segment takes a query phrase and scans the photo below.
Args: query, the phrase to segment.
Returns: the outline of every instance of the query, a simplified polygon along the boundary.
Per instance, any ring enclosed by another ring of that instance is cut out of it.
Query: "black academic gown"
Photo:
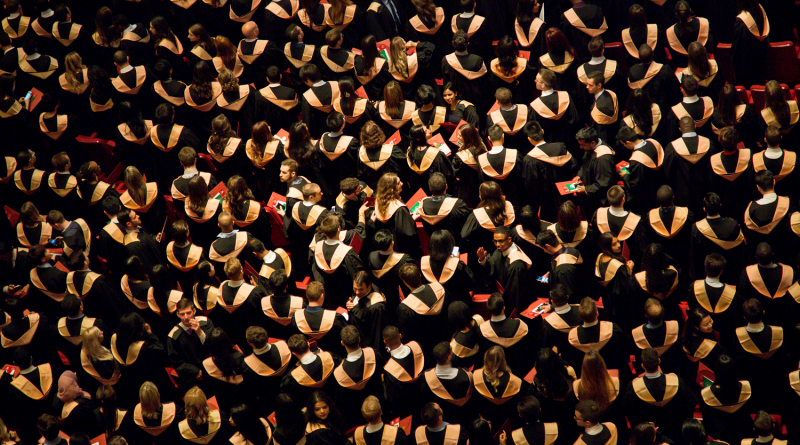
[[[770,37],[769,20],[763,8],[761,8],[762,21],[747,12],[742,12],[734,19],[733,34],[731,45],[731,58],[736,76],[737,85],[743,85],[746,89],[753,85],[760,85],[766,82],[766,72],[759,68],[767,65],[767,49],[771,41]]]
[[[576,369],[574,365],[582,363],[585,352],[591,349],[596,349],[604,359],[609,369],[618,369],[622,383],[630,380],[630,370],[627,365],[629,358],[628,349],[623,345],[630,341],[628,335],[615,323],[601,321],[590,327],[579,326],[572,329],[568,335],[568,340],[571,347],[562,353],[568,363]]]
[[[397,324],[404,338],[419,342],[425,351],[432,350],[435,345],[447,339],[447,333],[438,328],[446,322],[445,289],[438,283],[426,284],[412,291],[404,290],[407,295],[397,308]]]
[[[798,307],[793,297],[798,294],[797,287],[792,285],[796,279],[793,269],[785,264],[773,263],[775,267],[767,267],[755,264],[746,267],[742,270],[739,283],[736,289],[736,301],[742,303],[750,298],[756,298],[762,303],[765,313],[764,322],[771,325],[782,326],[793,326],[792,318]]]
[[[368,394],[382,394],[380,375],[380,368],[385,361],[378,352],[369,347],[361,349],[361,356],[353,360],[343,359],[334,371],[333,377],[338,384],[335,391],[337,398],[340,402],[337,407],[341,412],[346,425],[359,425],[364,421],[360,414],[362,401]]]
[[[629,195],[627,202],[634,213],[644,214],[650,209],[658,188],[660,187],[663,175],[660,170],[663,164],[664,152],[660,144],[652,138],[644,141],[644,145],[634,149],[630,159],[629,174],[622,177]]]
[[[678,81],[669,65],[653,62],[648,64],[638,63],[630,67],[628,78],[628,85],[631,90],[639,88],[646,92],[653,102],[659,104],[665,110],[681,100],[680,86]]]
[[[282,376],[287,372],[292,355],[284,341],[278,341],[271,344],[268,351],[254,352],[244,358],[244,383],[249,390],[258,393],[257,406],[268,412],[272,409]]]
[[[452,164],[447,156],[436,148],[432,147],[427,147],[423,148],[419,148],[408,154],[407,163],[409,167],[408,180],[409,192],[414,193],[421,188],[426,194],[430,194],[430,190],[428,186],[428,180],[433,173],[440,173],[444,175],[449,189],[457,190],[455,176]]]
[[[689,264],[691,257],[691,228],[695,222],[694,213],[686,207],[674,206],[672,207],[660,207],[649,211],[646,218],[647,226],[647,242],[661,244],[668,255],[673,258],[680,264]]]
[[[494,321],[488,320],[480,324],[479,328],[483,339],[480,347],[484,352],[494,346],[501,346],[506,353],[508,364],[514,374],[519,375],[527,374],[533,366],[534,358],[523,352],[535,346],[538,341],[534,338],[535,334],[530,332],[528,325],[524,319],[516,319],[506,318],[500,321]]]
[[[321,307],[309,307],[296,311],[293,316],[291,325],[294,332],[304,334],[308,340],[312,340],[316,341],[318,347],[323,350],[341,354],[345,351],[341,345],[341,339],[340,334],[343,327],[347,325],[347,320],[340,314],[333,310],[322,309]]]
[[[740,380],[739,382],[733,381],[730,386],[721,387],[715,384],[704,388],[701,392],[700,409],[703,416],[703,422],[708,434],[713,434],[715,439],[731,441],[746,437],[751,434],[748,420],[750,420],[749,413],[755,408],[750,401],[752,388],[750,382],[746,380]]]
[[[337,196],[341,180],[352,177],[356,177],[356,161],[360,145],[357,137],[342,134],[337,136],[332,136],[331,133],[324,133],[318,141],[315,148],[318,152],[318,158],[321,164],[320,175],[324,176],[327,190],[323,190],[323,194],[331,196]]]
[[[280,392],[289,393],[293,399],[300,400],[307,399],[310,394],[316,390],[322,390],[329,394],[333,394],[337,385],[336,379],[333,377],[334,369],[340,364],[342,359],[338,356],[327,352],[320,351],[316,356],[315,360],[308,365],[298,361],[295,367],[283,376],[280,385]]]
[[[491,102],[484,93],[490,89],[490,78],[487,74],[487,69],[484,63],[484,59],[478,55],[474,54],[459,55],[455,53],[451,53],[443,58],[441,63],[442,71],[442,75],[445,82],[453,82],[454,86],[458,89],[460,98],[474,104],[479,113],[485,112],[491,104]]]
[[[772,248],[778,261],[790,263],[794,260],[794,248],[797,238],[793,236],[791,229],[790,216],[795,211],[795,207],[790,198],[783,196],[778,196],[776,200],[767,204],[761,204],[756,200],[751,202],[746,209],[744,215],[744,227],[743,231],[752,254],[760,242],[767,242]]]
[[[674,437],[678,437],[684,419],[691,417],[697,402],[697,398],[688,383],[672,372],[653,378],[644,376],[634,379],[628,386],[624,394],[623,403],[626,416],[635,424],[652,421],[657,423],[664,434],[670,434]]]
[[[364,266],[357,254],[352,248],[341,242],[330,244],[326,242],[318,242],[315,247],[314,260],[312,264],[312,275],[314,280],[322,282],[325,286],[325,308],[334,309],[345,304],[350,296],[352,284],[352,278],[359,270],[364,270]]]
[[[575,50],[576,56],[580,63],[586,63],[590,58],[587,47],[589,42],[595,35],[602,35],[608,28],[603,9],[599,6],[592,4],[583,4],[582,6],[569,9],[563,13],[560,19],[561,27]]]
[[[613,320],[618,320],[627,327],[631,327],[635,324],[637,319],[632,317],[633,312],[630,304],[626,304],[630,301],[631,280],[631,272],[626,265],[616,259],[610,259],[601,254],[597,258],[594,268],[595,277],[599,285],[598,290],[598,294],[602,296],[605,309],[610,315]]]
[[[374,282],[385,298],[385,306],[388,316],[393,320],[400,302],[399,288],[402,284],[399,278],[398,273],[399,269],[412,258],[408,255],[396,252],[385,254],[380,251],[375,251],[370,253],[367,259],[367,267],[371,272],[374,278]]]
[[[556,91],[546,96],[541,96],[536,99],[530,104],[536,115],[536,119],[542,127],[548,140],[556,141],[572,141],[580,120],[576,106],[570,95],[567,91]]]
[[[196,333],[190,329],[187,331],[181,326],[175,326],[169,332],[166,343],[167,353],[173,368],[178,372],[179,377],[189,382],[196,380],[201,369],[203,360],[208,357],[208,352]],[[212,322],[205,317],[201,316],[194,317],[199,323],[202,330],[208,336],[214,327]]]
[[[415,259],[421,257],[421,248],[416,228],[416,224],[413,219],[408,209],[405,205],[401,205],[397,202],[393,202],[388,206],[386,214],[379,216],[376,206],[373,211],[367,213],[367,240],[365,247],[369,251],[373,251],[374,249],[369,248],[370,241],[375,233],[379,230],[384,229],[389,230],[394,236],[395,247],[396,251],[407,254]]]
[[[487,258],[483,265],[484,279],[488,288],[493,289],[490,281],[493,280],[500,284],[505,303],[506,313],[510,314],[515,310],[519,314],[532,302],[532,298],[527,292],[533,285],[529,271],[533,261],[525,255],[521,249],[517,248],[517,250],[505,256],[498,248]]]
[[[326,128],[324,124],[326,117],[333,109],[333,101],[339,97],[339,89],[337,81],[325,82],[318,86],[312,86],[302,95],[301,102],[301,110],[303,121],[308,123],[311,135],[315,138],[322,134]]]
[[[708,160],[714,148],[713,144],[708,138],[694,134],[680,137],[664,147],[664,176],[675,193],[675,205],[688,207],[695,213],[702,211],[702,199],[710,189],[711,168]]]
[[[466,423],[477,415],[476,404],[473,400],[474,389],[473,384],[473,376],[471,372],[462,368],[457,368],[457,375],[451,379],[442,378],[436,375],[435,367],[424,372],[421,378],[422,396],[425,401],[437,403],[443,409],[445,421],[456,423]]]
[[[378,351],[382,346],[382,331],[389,323],[389,314],[386,303],[386,298],[380,293],[373,289],[364,297],[354,301],[354,307],[348,312],[352,318],[351,322],[359,329],[362,347],[370,347]]]
[[[410,348],[410,352],[402,358],[396,358],[390,355],[387,362],[384,366],[382,379],[384,394],[393,414],[403,417],[416,413],[421,406],[421,379],[425,360],[422,348],[416,341],[411,341],[403,345]]]
[[[130,345],[127,351],[120,351],[117,347],[117,334],[111,336],[111,351],[121,368],[122,376],[115,387],[118,393],[118,399],[121,406],[134,406],[138,390],[145,381],[151,381],[160,389],[162,401],[170,401],[174,398],[173,387],[165,368],[170,365],[166,349],[157,337],[153,334],[148,334],[141,340]]]
[[[556,211],[563,199],[556,187],[555,183],[571,180],[578,172],[578,164],[573,156],[568,152],[565,144],[558,142],[552,143],[542,142],[531,149],[522,159],[522,176],[524,180],[526,193],[523,203],[531,205],[534,209],[539,208],[539,214],[540,218],[551,221],[556,219]]]
[[[739,223],[731,217],[719,217],[715,218],[708,218],[698,221],[692,228],[692,242],[694,269],[696,278],[704,275],[703,263],[706,256],[712,253],[719,253],[726,257],[728,264],[722,276],[723,282],[735,282],[738,278],[739,271],[745,266],[745,252],[747,248],[744,243],[744,238]]]
[[[13,406],[14,410],[7,410],[7,421],[9,428],[14,428],[18,433],[21,439],[35,444],[40,436],[36,426],[36,420],[42,413],[50,411],[57,392],[57,377],[50,365],[46,363],[37,366],[34,370],[26,374],[21,374],[8,384],[4,384],[5,390],[4,399],[9,406]],[[11,379],[5,374],[2,380],[6,382]]]
[[[565,350],[568,346],[568,334],[570,330],[582,324],[582,321],[579,316],[577,305],[570,305],[567,313],[559,314],[554,311],[545,315],[542,325],[542,347],[550,348],[555,347],[560,351]]]
[[[421,259],[420,268],[424,277],[428,282],[441,284],[446,290],[446,306],[455,301],[462,301],[472,309],[474,306],[471,296],[473,291],[475,291],[475,278],[470,268],[456,257],[448,258],[443,261],[439,260],[435,260],[429,256],[426,256]]]
[[[238,287],[232,286],[230,281],[225,281],[220,285],[218,303],[210,315],[215,324],[226,331],[234,343],[240,347],[242,351],[249,352],[250,348],[247,343],[245,333],[247,328],[257,322],[257,314],[256,310],[264,294],[264,289],[245,282]]]
[[[492,147],[491,151],[482,154],[477,157],[479,179],[481,182],[492,181],[496,182],[501,188],[506,199],[511,202],[520,205],[523,201],[524,191],[519,188],[524,184],[523,175],[522,161],[523,151],[514,148],[499,146],[501,147]]]

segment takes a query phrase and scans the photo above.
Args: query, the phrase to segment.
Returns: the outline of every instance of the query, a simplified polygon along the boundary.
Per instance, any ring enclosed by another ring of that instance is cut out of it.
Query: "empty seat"
[[[770,43],[767,53],[767,78],[777,80],[782,83],[795,83],[800,81],[800,65],[798,65],[798,54],[793,42],[787,41],[783,42]]]

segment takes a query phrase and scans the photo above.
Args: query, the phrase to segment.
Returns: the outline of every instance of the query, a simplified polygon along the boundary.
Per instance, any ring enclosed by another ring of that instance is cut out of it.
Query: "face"
[[[599,91],[600,93],[601,88],[600,84],[596,84],[594,80],[592,79],[588,79],[587,83],[586,88],[589,93],[593,95],[598,93]]]
[[[584,421],[578,411],[575,411],[574,414],[574,418],[576,422],[577,425],[581,427],[584,427]]]
[[[443,98],[447,104],[451,105],[455,103],[456,102],[457,94],[451,90],[448,89],[443,92]]]
[[[281,182],[283,182],[287,183],[293,180],[296,172],[292,172],[288,166],[281,166],[280,168],[279,177]]]
[[[541,91],[545,91],[549,89],[549,87],[543,80],[540,74],[537,74],[535,81],[537,90]]]
[[[190,307],[182,310],[177,311],[177,314],[182,323],[186,326],[189,326],[191,321],[194,317],[196,312],[194,308]]]
[[[199,37],[190,32],[188,34],[188,38],[190,42],[197,42],[199,39]]]
[[[330,412],[328,405],[324,402],[317,402],[314,406],[314,412],[317,418],[321,420],[326,420]]]
[[[102,343],[104,340],[104,335],[101,330],[98,339],[98,341]]]
[[[156,34],[157,31],[156,30],[152,23],[150,23],[149,32],[152,34]]]
[[[130,216],[130,220],[133,225],[138,226],[141,224],[141,219],[139,215],[134,211],[131,211]]]
[[[595,143],[593,142],[581,140],[579,138],[578,142],[580,149],[584,150],[585,151],[589,151],[594,149]]]
[[[713,330],[713,321],[711,317],[709,316],[705,316],[702,320],[699,327],[700,331],[707,334],[711,333]]]
[[[493,236],[493,242],[498,249],[504,251],[511,247],[512,241],[511,237],[504,234],[495,233]]]
[[[398,193],[401,193],[402,191],[403,183],[402,181],[398,179],[397,190]]]
[[[353,290],[355,295],[359,298],[366,296],[369,290],[369,286],[365,283],[359,285],[359,284],[354,283],[353,286]]]
[[[622,252],[622,246],[618,239],[614,236],[611,247],[613,252],[618,254]]]

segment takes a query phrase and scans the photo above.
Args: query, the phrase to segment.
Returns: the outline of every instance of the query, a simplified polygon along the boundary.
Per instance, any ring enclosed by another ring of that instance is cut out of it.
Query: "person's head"
[[[469,42],[469,38],[466,33],[462,30],[457,30],[454,34],[451,42],[454,50],[458,52],[466,52],[468,47]]]
[[[656,445],[656,427],[651,423],[640,423],[633,428],[631,432],[631,445]]]
[[[584,323],[592,323],[597,321],[598,316],[598,312],[597,308],[596,303],[591,297],[584,297],[581,301],[579,307],[579,316]]]
[[[28,37],[22,44],[22,49],[25,54],[29,55],[38,54],[38,47],[37,40],[33,37]]]
[[[403,183],[397,174],[390,172],[382,175],[377,184],[376,199],[376,209],[379,214],[385,214],[389,206],[392,202],[400,199],[400,195]]]
[[[758,436],[764,437],[772,435],[774,426],[774,423],[771,416],[767,412],[763,410],[759,410],[755,415],[753,426],[754,430]]]
[[[740,139],[739,132],[733,127],[725,127],[720,130],[718,137],[718,141],[722,147],[725,152],[733,152],[737,150],[737,145]]]
[[[469,329],[472,324],[473,318],[472,312],[467,304],[462,301],[454,301],[448,306],[447,310],[448,322],[453,330],[458,331]]]
[[[681,434],[684,440],[691,445],[705,445],[708,441],[708,437],[702,422],[698,419],[692,418],[684,421],[681,427]]]
[[[349,353],[358,350],[360,347],[360,335],[359,331],[357,327],[353,325],[349,325],[341,329],[340,338],[341,343]]]
[[[84,432],[75,432],[70,436],[68,441],[70,445],[91,445],[91,440],[89,436]],[[113,437],[119,437],[118,435]],[[109,443],[111,443],[109,439]]]
[[[545,68],[541,68],[536,76],[535,81],[536,88],[540,91],[545,91],[553,89],[556,82],[556,74],[552,70]]]
[[[340,30],[336,28],[332,28],[326,32],[324,38],[327,45],[333,48],[339,48],[343,41],[343,36]]]
[[[711,278],[719,278],[724,270],[727,264],[726,258],[722,255],[718,253],[711,253],[705,257],[704,264],[704,268],[706,277]]]
[[[579,130],[576,134],[576,139],[580,148],[585,151],[590,151],[594,149],[600,141],[599,135],[595,129],[591,127],[584,127]]]
[[[529,395],[521,398],[517,404],[517,412],[520,418],[527,423],[530,424],[538,422],[541,411],[540,401],[534,396]]]
[[[333,214],[329,214],[320,222],[318,230],[326,239],[331,240],[338,240],[339,234],[341,230],[341,224],[338,216]]]
[[[575,406],[575,418],[577,425],[583,428],[589,428],[595,426],[598,422],[598,420],[602,412],[599,406],[595,401],[589,400],[582,400]]]
[[[710,335],[713,331],[713,320],[708,312],[701,308],[694,308],[687,314],[686,331],[687,336],[694,335]]]
[[[617,142],[624,147],[629,150],[633,150],[640,142],[640,137],[635,131],[635,130],[627,126],[622,126],[618,131],[616,137]]]
[[[659,206],[665,208],[674,206],[674,195],[673,191],[671,187],[665,184],[663,185],[657,190],[656,199]]]
[[[222,233],[228,233],[232,232],[233,228],[233,219],[231,214],[223,211],[218,217],[218,227]]]
[[[544,131],[539,123],[535,120],[531,120],[526,123],[523,128],[523,131],[526,136],[531,144],[535,145],[543,141],[544,141]]]
[[[696,96],[698,91],[699,87],[698,81],[692,76],[683,76],[680,85],[681,91],[684,97],[691,97]]]
[[[549,230],[542,230],[536,237],[535,244],[542,249],[547,253],[551,255],[555,254],[561,247],[561,243],[558,239],[557,235],[553,232]]]
[[[198,157],[196,152],[193,147],[189,146],[184,146],[178,153],[178,157],[179,161],[184,169],[191,169],[196,168],[196,164]]]
[[[286,159],[281,162],[279,172],[279,178],[281,182],[288,183],[292,182],[297,176],[297,172],[298,164],[295,160],[291,159]]]
[[[435,102],[436,94],[432,87],[425,84],[421,84],[417,89],[415,96],[415,102],[418,107],[422,107],[427,105],[431,105]]]
[[[372,289],[372,277],[371,273],[364,271],[358,271],[353,277],[353,291],[355,295],[359,298],[365,297],[371,293]]]
[[[333,400],[325,391],[317,390],[310,394],[306,407],[306,418],[309,423],[321,423],[330,424],[333,422],[330,422],[338,417],[335,404]]]
[[[324,302],[325,294],[324,287],[322,283],[318,281],[313,281],[308,284],[306,292],[306,297],[310,306],[321,306]]]
[[[189,227],[185,220],[177,220],[172,224],[171,229],[173,241],[180,246],[183,245],[189,241]]]
[[[184,396],[185,412],[186,418],[193,420],[200,424],[205,424],[208,422],[210,410],[205,393],[198,387],[195,386],[186,392]]]
[[[451,361],[453,354],[449,342],[441,342],[435,346],[433,350],[433,357],[437,365],[442,366],[449,365]]]
[[[181,298],[176,305],[176,313],[181,322],[185,326],[190,327],[191,321],[195,318],[196,310],[193,303],[190,299],[186,298]]]
[[[468,426],[468,442],[475,445],[482,444],[494,444],[495,442],[493,438],[491,424],[489,421],[482,418],[476,418]]]
[[[766,128],[765,134],[765,141],[770,148],[778,148],[782,139],[782,135],[780,131],[777,126],[771,125]]]
[[[318,184],[312,183],[308,183],[303,186],[301,190],[303,197],[304,201],[315,203],[319,202],[322,198],[322,192],[321,188]]]
[[[643,64],[648,65],[653,61],[653,50],[647,43],[643,43],[638,49],[638,58]]]
[[[545,40],[547,52],[554,54],[562,54],[566,53],[573,56],[575,55],[574,50],[565,34],[560,29],[555,27],[551,27],[545,31]]]
[[[743,303],[742,310],[743,315],[745,320],[750,324],[757,324],[762,322],[764,314],[763,306],[759,300],[755,298],[750,298]]]
[[[619,208],[623,206],[625,201],[625,192],[623,188],[618,185],[614,185],[608,189],[607,194],[607,199],[610,206]]]
[[[443,411],[437,403],[433,402],[430,402],[424,406],[421,411],[421,420],[426,426],[430,428],[434,428],[438,426],[442,423]]]
[[[325,121],[326,127],[328,131],[333,132],[337,132],[343,130],[345,123],[344,115],[337,111],[332,111],[328,116]]]
[[[359,139],[362,145],[368,151],[380,149],[386,139],[384,132],[380,128],[374,121],[370,120],[365,123],[360,132]],[[386,92],[385,88],[384,92]]]
[[[292,43],[303,43],[304,34],[303,30],[296,24],[292,23],[286,29],[284,35],[286,40]]]
[[[493,243],[497,249],[504,252],[510,248],[513,245],[512,230],[509,226],[501,226],[496,228],[492,236]]]
[[[512,93],[510,89],[503,87],[501,87],[496,90],[494,97],[497,102],[502,107],[513,105],[513,98]]]
[[[402,345],[402,337],[400,331],[397,327],[389,325],[385,327],[382,331],[382,338],[385,345],[391,350],[393,350]]]
[[[256,350],[265,348],[267,344],[268,340],[268,333],[263,327],[259,326],[249,326],[246,331],[246,341],[252,348]]]
[[[299,358],[303,356],[309,352],[309,346],[305,336],[302,334],[295,334],[288,338],[287,344],[289,349],[295,356]]]
[[[60,211],[56,210],[51,210],[45,218],[45,221],[59,231],[63,231],[66,227],[66,223],[68,223],[64,216]]]
[[[309,87],[323,79],[321,72],[317,66],[313,63],[309,63],[300,68],[299,72],[299,76],[302,82],[303,82]]]
[[[53,441],[58,438],[61,426],[58,418],[49,414],[42,414],[37,420],[37,428],[42,437],[47,441]]]
[[[113,54],[112,59],[117,68],[117,69],[121,69],[129,65],[129,59],[128,55],[125,51],[119,50]]]
[[[587,79],[586,89],[589,94],[595,95],[603,91],[605,83],[605,79],[603,73],[598,72],[589,75]]]
[[[645,316],[650,324],[654,325],[658,325],[663,322],[664,314],[664,310],[662,305],[658,299],[652,298],[648,298],[646,301],[644,306]]]
[[[703,201],[703,207],[705,212],[707,216],[718,216],[722,206],[721,199],[716,193],[710,192],[704,196]]]
[[[269,278],[269,282],[270,286],[276,294],[281,294],[285,293],[289,283],[288,277],[284,269],[278,269],[271,274]]]
[[[446,179],[442,173],[438,172],[433,172],[430,176],[428,180],[428,184],[430,191],[433,196],[441,196],[445,194],[447,190],[447,183]]]
[[[499,125],[493,124],[487,130],[487,135],[489,139],[492,146],[502,146],[504,142],[504,136],[505,134],[503,130]]]
[[[603,39],[599,36],[594,36],[589,42],[587,46],[589,53],[592,57],[602,57],[604,52],[604,43]]]
[[[158,410],[162,407],[161,403],[160,394],[156,385],[150,381],[146,381],[140,386],[138,394],[140,403],[141,403],[143,414],[145,418],[154,418],[158,415]]]
[[[423,285],[422,280],[422,276],[419,268],[416,263],[411,262],[407,262],[398,270],[398,275],[402,282],[407,286],[409,290],[414,290],[421,287]]]
[[[487,308],[492,316],[499,316],[504,314],[505,308],[505,303],[502,294],[498,292],[492,293],[487,301]]]
[[[381,422],[382,410],[379,399],[373,395],[370,395],[366,397],[361,406],[361,413],[366,422],[371,424],[375,424]]]
[[[561,307],[569,304],[569,295],[566,287],[562,284],[555,284],[549,292],[549,298],[551,303],[554,308]]]
[[[452,234],[447,230],[438,230],[431,234],[428,251],[431,258],[436,261],[445,261],[452,255],[455,245],[455,240]]]
[[[75,249],[68,255],[66,255],[66,265],[70,271],[89,270],[89,260],[88,256],[83,249]]]
[[[171,104],[167,103],[162,103],[157,106],[155,112],[154,117],[157,123],[161,125],[167,125],[173,123],[175,111],[174,108]]]
[[[571,200],[567,200],[559,206],[557,217],[557,224],[560,229],[569,232],[574,232],[581,226],[581,214],[576,204]]]
[[[227,277],[231,280],[243,280],[243,269],[240,261],[236,258],[229,258],[225,263],[224,267],[224,271]]]
[[[774,189],[775,182],[773,173],[770,170],[766,169],[758,172],[755,175],[754,181],[760,194],[764,195],[762,194],[772,193]]]
[[[653,348],[646,348],[642,350],[641,357],[642,365],[646,373],[653,373],[657,372],[660,364],[660,360],[658,352]]]
[[[68,317],[76,317],[80,315],[83,308],[83,305],[80,299],[76,295],[68,293],[61,302],[60,304],[62,312]]]
[[[37,159],[36,154],[33,150],[29,149],[25,150],[22,150],[16,154],[16,160],[19,167],[34,167]]]

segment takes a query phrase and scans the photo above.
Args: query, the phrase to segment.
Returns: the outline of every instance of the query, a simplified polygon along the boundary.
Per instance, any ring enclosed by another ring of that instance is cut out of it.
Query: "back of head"
[[[748,323],[755,324],[762,322],[764,313],[762,304],[758,299],[754,298],[750,298],[743,303],[742,310],[743,315],[745,319]]]
[[[271,274],[269,278],[269,284],[272,289],[276,294],[280,294],[285,293],[289,283],[287,275],[285,269],[278,269]]]
[[[596,302],[592,298],[588,297],[584,297],[581,301],[579,308],[579,315],[582,321],[586,323],[591,323],[597,320],[597,315],[598,317]]]
[[[633,428],[631,432],[631,445],[655,445],[656,439],[656,427],[651,423],[640,423]]]
[[[716,278],[720,277],[727,264],[726,258],[722,255],[718,253],[711,253],[705,257],[704,264],[704,269],[706,276],[712,278]]]
[[[438,422],[439,417],[443,414],[442,410],[439,405],[433,402],[430,402],[423,407],[421,411],[421,419],[424,424],[429,427],[434,427]]]
[[[673,191],[671,187],[665,184],[660,187],[657,192],[656,198],[659,206],[662,207],[672,207],[674,204],[674,195]]]
[[[607,192],[607,199],[610,206],[615,207],[619,207],[623,205],[624,200],[625,196],[625,192],[623,188],[618,185],[614,185],[609,188]]]
[[[767,436],[771,435],[773,431],[774,425],[772,418],[765,410],[761,410],[756,413],[754,418],[753,427],[756,433],[760,436]]]
[[[651,348],[647,348],[642,351],[641,355],[641,359],[642,365],[646,372],[651,373],[657,372],[659,367],[660,361],[658,353],[655,349]]]
[[[527,423],[533,423],[538,421],[541,413],[541,407],[538,399],[533,396],[528,395],[521,398],[517,404],[517,412],[520,418]]]
[[[772,248],[767,242],[763,242],[758,244],[756,248],[755,257],[759,265],[765,266],[769,266],[774,260],[774,254]]]
[[[592,400],[582,400],[576,405],[575,410],[580,414],[583,421],[588,422],[593,424],[598,422],[599,419],[602,412],[598,404]]]
[[[445,365],[449,363],[452,352],[449,342],[440,342],[434,347],[433,352],[433,357],[437,365]]]
[[[421,273],[419,267],[415,263],[411,262],[407,262],[399,269],[398,274],[399,278],[411,289],[417,289],[423,285],[421,277]]]
[[[681,429],[681,433],[685,441],[691,445],[703,445],[707,443],[707,435],[701,420],[692,418],[684,421]]]
[[[498,316],[503,314],[505,307],[505,303],[501,293],[497,292],[491,294],[487,302],[487,307],[490,313],[494,316]]]
[[[648,298],[645,303],[644,307],[645,313],[647,319],[650,324],[656,325],[660,324],[663,320],[664,316],[664,310],[662,305],[658,299],[652,298]]]

